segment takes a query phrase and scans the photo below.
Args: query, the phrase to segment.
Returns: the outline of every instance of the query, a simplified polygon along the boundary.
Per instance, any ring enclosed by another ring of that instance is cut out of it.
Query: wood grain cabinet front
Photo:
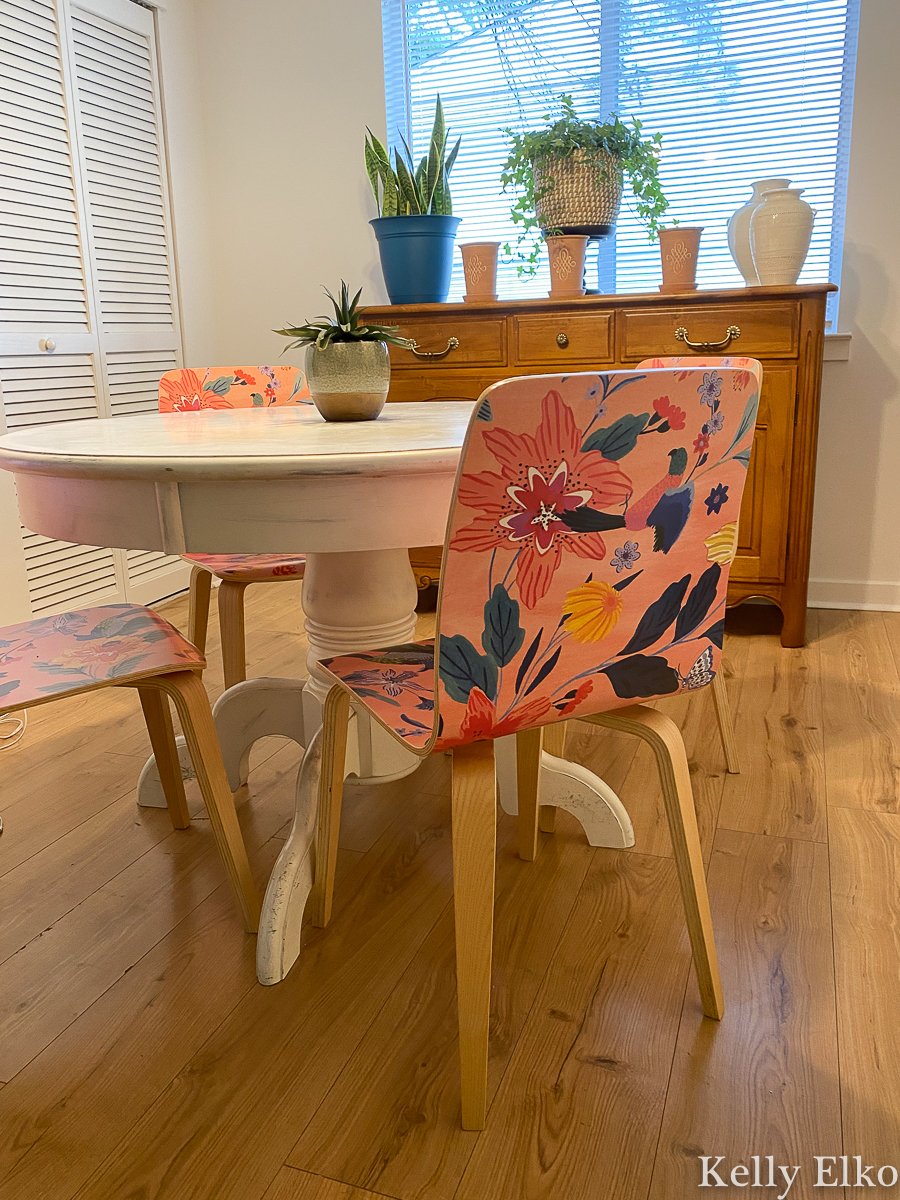
[[[391,400],[475,399],[492,383],[514,375],[629,369],[644,358],[681,356],[686,359],[725,355],[751,356],[763,362],[764,378],[749,476],[741,509],[738,550],[729,585],[729,604],[757,595],[775,602],[784,614],[782,641],[787,647],[804,644],[817,429],[826,300],[830,283],[707,291],[664,297],[658,294],[583,297],[575,300],[538,300],[374,308],[366,311],[371,320],[400,326],[402,334],[415,338],[427,358],[392,348]],[[411,555],[418,582],[433,595],[440,568],[440,548],[414,550]]]

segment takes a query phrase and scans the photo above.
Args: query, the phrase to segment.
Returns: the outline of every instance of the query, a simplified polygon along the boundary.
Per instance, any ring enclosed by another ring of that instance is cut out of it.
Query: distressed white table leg
[[[540,782],[540,804],[555,806],[569,812],[581,823],[590,845],[626,849],[634,844],[633,828],[626,809],[612,789],[601,779],[586,768],[543,752]],[[516,772],[516,737],[512,735],[495,741],[495,760],[499,800],[503,811],[510,815],[516,815],[518,811]]]
[[[309,679],[303,698],[307,729],[318,729],[330,681],[318,666],[318,660],[346,653],[376,649],[411,641],[415,638],[417,589],[406,549],[332,554],[308,554],[301,594],[309,643]],[[421,763],[369,716],[359,712],[349,742],[358,758],[358,776],[368,781],[378,780],[386,782],[410,774]]]
[[[257,948],[257,976],[261,984],[272,985],[284,979],[300,952],[302,916],[314,879],[314,851],[319,777],[322,757],[320,729],[313,737],[302,762],[297,782],[295,812],[292,828],[272,871],[265,895],[260,918]]]
[[[309,680],[252,678],[226,691],[217,701],[213,710],[231,790],[235,791],[247,782],[249,749],[258,738],[274,735],[288,736],[303,746],[320,725],[328,680],[318,667],[318,659],[358,650],[375,649],[412,640],[415,636],[417,591],[406,550],[401,550],[307,555],[302,600],[309,643]],[[359,779],[389,781],[409,774],[421,763],[367,716],[358,717],[347,758]],[[138,804],[145,807],[166,807],[155,761],[152,755],[143,768],[138,785]],[[177,738],[183,778],[194,778],[183,738]]]

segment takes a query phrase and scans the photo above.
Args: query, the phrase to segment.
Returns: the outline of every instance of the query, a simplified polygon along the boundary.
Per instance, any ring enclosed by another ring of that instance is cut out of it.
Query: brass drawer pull
[[[418,343],[413,339],[409,339],[409,343],[408,347],[414,355],[421,358],[435,360],[440,360],[445,358],[455,349],[459,347],[459,340],[453,336],[448,339],[446,348],[441,351],[423,351],[418,349]]]
[[[569,344],[569,340],[567,334],[562,332],[557,335],[556,339],[557,345],[561,348],[566,348]]]
[[[689,349],[706,353],[711,353],[727,349],[731,342],[741,337],[741,329],[735,325],[730,325],[726,331],[726,336],[719,342],[700,342],[696,343],[689,340],[687,329],[683,326],[675,328],[674,335],[676,340],[683,341]]]

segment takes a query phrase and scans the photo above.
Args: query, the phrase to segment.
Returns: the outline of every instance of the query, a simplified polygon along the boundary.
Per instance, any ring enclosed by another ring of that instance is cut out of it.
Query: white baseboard
[[[807,604],[812,608],[893,611],[900,611],[900,582],[841,580],[821,580],[810,579]]]

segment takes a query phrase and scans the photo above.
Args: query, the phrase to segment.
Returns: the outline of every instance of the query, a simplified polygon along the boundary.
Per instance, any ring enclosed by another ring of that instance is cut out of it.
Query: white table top
[[[474,404],[468,401],[387,404],[377,421],[326,423],[313,407],[219,410],[164,414],[157,413],[62,423],[15,430],[0,439],[0,469],[28,474],[159,481],[275,479],[321,475],[400,474],[455,470]]]

